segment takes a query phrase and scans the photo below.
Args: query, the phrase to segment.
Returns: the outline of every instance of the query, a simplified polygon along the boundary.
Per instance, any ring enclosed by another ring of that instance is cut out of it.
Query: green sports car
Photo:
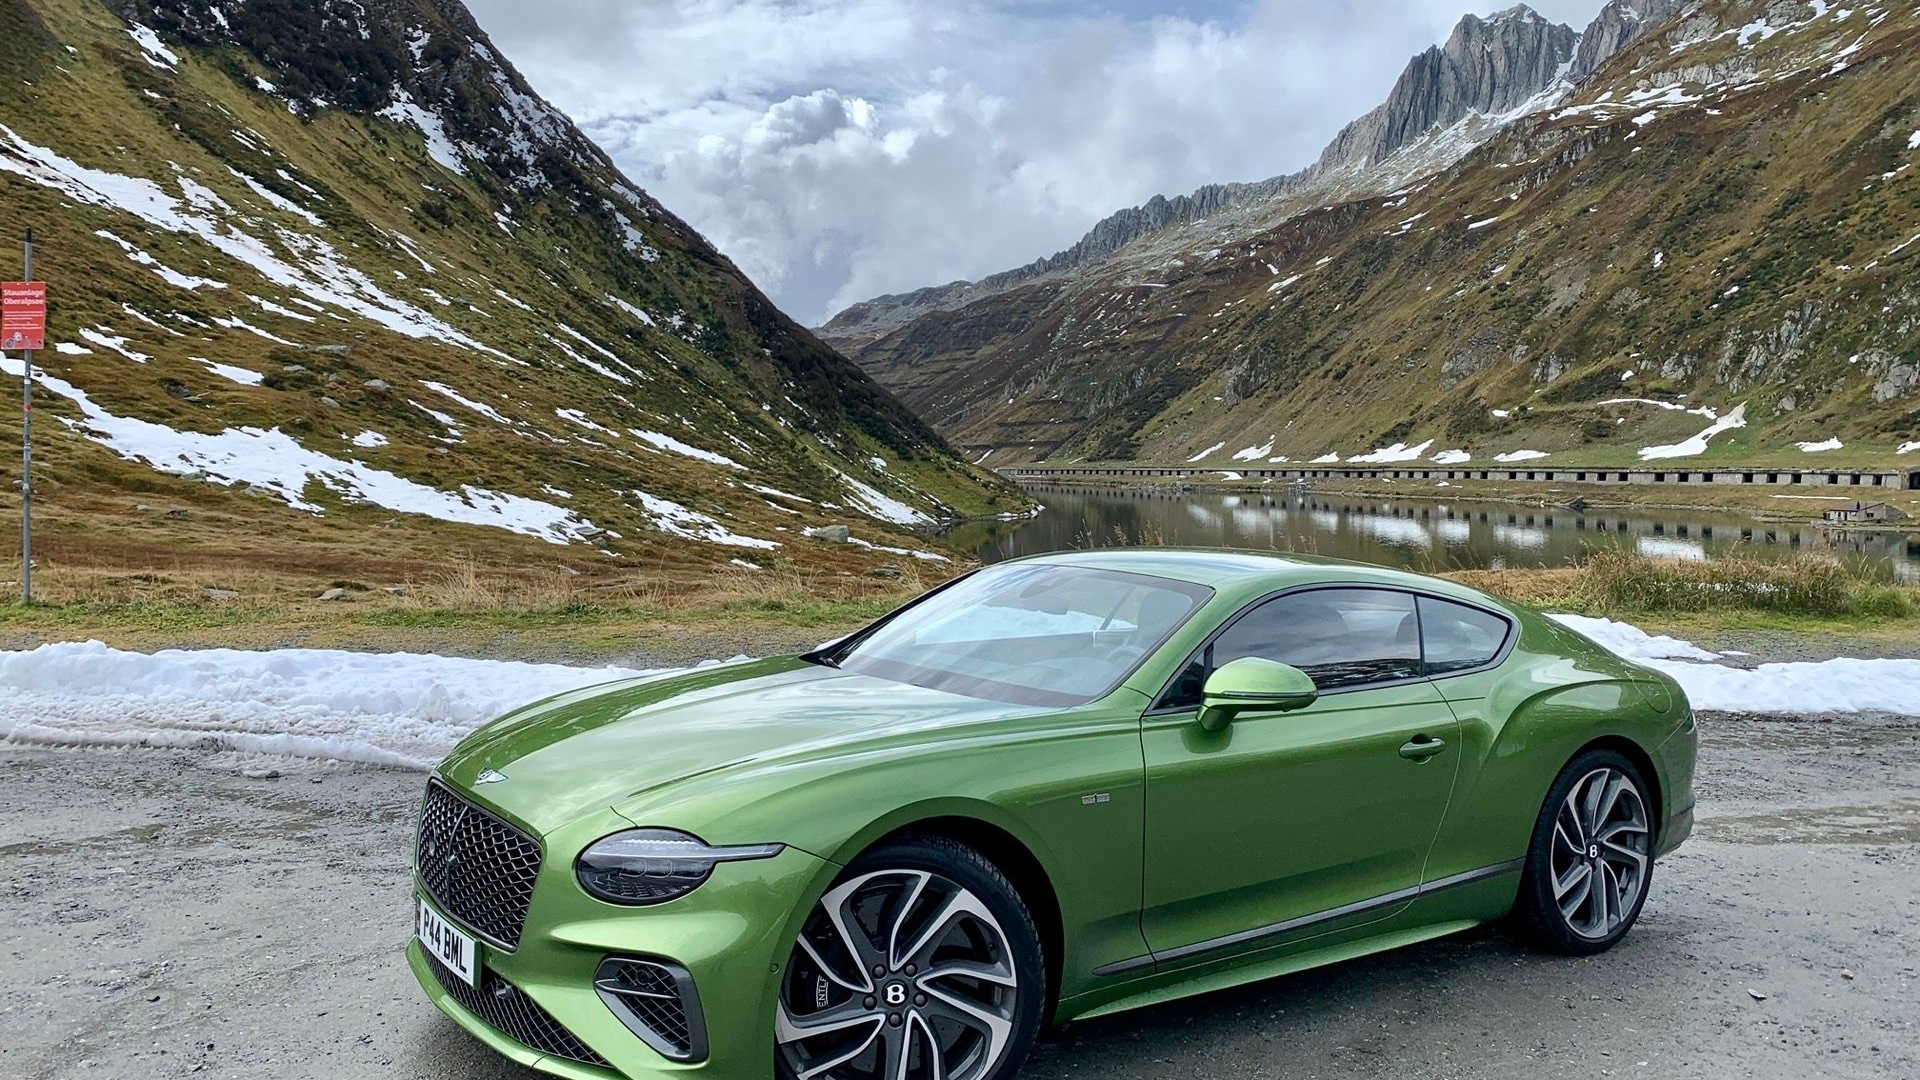
[[[1450,582],[1384,569],[1272,554],[1129,549],[1054,555],[993,565],[940,587],[852,636],[808,654],[595,687],[532,705],[476,731],[430,777],[417,834],[414,974],[440,1009],[502,1054],[549,1073],[576,1078],[700,1076],[792,1080],[1003,1080],[1014,1075],[1041,1027],[1259,980],[1510,918],[1548,948],[1577,955],[1605,951],[1629,930],[1645,902],[1655,861],[1690,834],[1697,733],[1688,703],[1670,678],[1625,662],[1557,624]]]

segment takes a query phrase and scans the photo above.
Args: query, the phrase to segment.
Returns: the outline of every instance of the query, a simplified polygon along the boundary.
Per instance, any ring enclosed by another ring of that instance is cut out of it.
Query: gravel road
[[[1697,838],[1659,867],[1642,923],[1617,950],[1577,962],[1529,952],[1490,929],[1251,987],[1083,1024],[1047,1038],[1024,1075],[1030,1080],[1232,1077],[1726,1077],[1920,1077],[1920,722],[1867,718],[1778,720],[1719,715],[1706,717]],[[437,1014],[416,992],[399,952],[409,929],[407,837],[420,774],[282,760],[277,779],[254,778],[262,762],[179,751],[0,749],[0,1075],[21,1078],[285,1077],[530,1080],[533,1075],[492,1057]]]

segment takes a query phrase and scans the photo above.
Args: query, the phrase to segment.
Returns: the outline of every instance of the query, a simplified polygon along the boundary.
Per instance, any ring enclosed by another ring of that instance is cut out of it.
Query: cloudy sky
[[[1309,163],[1340,126],[1382,100],[1410,55],[1444,38],[1463,12],[1509,6],[1473,0],[714,0],[569,0],[564,4],[467,0],[477,19],[538,90],[575,118],[632,177],[707,235],[797,319],[813,325],[858,300],[1014,267],[1068,246],[1102,216],[1160,193],[1183,193],[1207,182],[1265,179]],[[1583,26],[1602,0],[1535,0],[1533,7],[1552,18]]]

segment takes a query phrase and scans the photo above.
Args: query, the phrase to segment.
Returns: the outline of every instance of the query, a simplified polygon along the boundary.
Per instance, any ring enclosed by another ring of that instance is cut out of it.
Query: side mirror
[[[1242,712],[1288,712],[1308,707],[1317,700],[1318,692],[1312,679],[1298,668],[1255,657],[1247,657],[1232,661],[1216,669],[1206,681],[1199,718],[1201,727],[1210,732],[1221,732]]]

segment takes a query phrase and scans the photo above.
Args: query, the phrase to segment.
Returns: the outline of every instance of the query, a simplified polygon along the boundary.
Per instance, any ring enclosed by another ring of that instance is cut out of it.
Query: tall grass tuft
[[[1879,582],[1832,556],[1816,553],[1778,562],[1739,553],[1707,561],[1663,560],[1629,552],[1594,551],[1575,569],[1522,572],[1470,572],[1446,575],[1519,602],[1543,606],[1557,605],[1599,612],[1626,611],[1643,612],[1761,611],[1800,616],[1908,618],[1920,610],[1913,590]]]

